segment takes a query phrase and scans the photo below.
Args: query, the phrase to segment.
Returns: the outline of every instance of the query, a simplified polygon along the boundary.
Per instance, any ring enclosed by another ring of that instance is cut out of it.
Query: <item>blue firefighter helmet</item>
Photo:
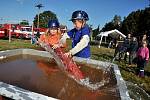
[[[49,20],[48,24],[48,28],[59,28],[60,25],[59,24],[58,20],[54,19],[55,20]]]
[[[72,17],[70,21],[77,20],[77,19],[82,20],[87,20],[85,21],[89,20],[88,14],[84,11],[78,10],[76,12],[75,10],[72,14]]]

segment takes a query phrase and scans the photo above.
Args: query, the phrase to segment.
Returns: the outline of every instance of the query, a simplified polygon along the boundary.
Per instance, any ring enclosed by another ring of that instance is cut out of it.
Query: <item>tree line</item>
[[[115,15],[111,21],[105,24],[103,28],[101,30],[99,25],[95,30],[94,28],[92,31],[92,38],[95,39],[95,38],[100,32],[109,31],[114,29],[118,29],[120,31],[124,34],[127,35],[129,33],[130,33],[134,36],[140,36],[144,34],[150,35],[150,7],[148,7],[142,10],[132,11],[128,16],[123,18],[123,19],[122,21],[121,16],[117,15]],[[40,21],[39,26],[41,28],[47,28],[47,24],[49,19],[58,19],[55,13],[51,11],[45,11],[39,14],[39,23]],[[34,27],[37,27],[38,14],[36,15],[35,15],[33,23],[34,23]],[[20,24],[27,25],[29,24],[27,20],[23,20]],[[92,26],[91,24],[90,26]]]
[[[47,28],[48,27],[47,24],[50,19],[58,19],[55,13],[51,11],[45,11],[39,14],[39,27],[42,28]],[[38,18],[38,14],[36,14],[33,21],[34,27],[37,27]],[[29,25],[29,24],[28,20],[23,20],[18,24],[23,25]]]
[[[96,37],[100,32],[109,31],[114,29],[118,29],[120,31],[124,34],[127,35],[129,33],[130,33],[134,36],[140,36],[144,34],[146,34],[150,36],[150,7],[148,7],[142,10],[139,10],[131,12],[126,18],[125,16],[122,22],[120,15],[119,17],[119,15],[115,15],[113,19],[110,22],[106,23],[102,29],[99,28],[99,26],[95,29],[93,31],[93,37]]]

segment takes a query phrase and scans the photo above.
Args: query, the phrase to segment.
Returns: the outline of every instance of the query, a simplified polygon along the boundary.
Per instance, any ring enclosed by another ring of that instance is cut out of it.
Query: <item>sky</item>
[[[139,9],[143,9],[149,5],[149,0],[0,0],[0,24],[3,23],[17,23],[22,20],[28,20],[30,24],[33,22],[35,16],[38,12],[38,9],[34,6],[38,4],[43,4],[43,6],[45,7],[41,8],[40,12],[47,11],[49,10],[55,13],[57,16],[61,24],[67,25],[68,28],[72,28],[73,26],[72,22],[69,21],[73,12],[77,10],[83,10],[87,12],[89,16],[89,19],[88,24],[92,25],[94,29],[95,28],[96,28],[99,24],[101,29],[106,23],[111,21],[113,19],[114,15],[120,15],[123,21],[123,18],[133,11],[135,11]]]

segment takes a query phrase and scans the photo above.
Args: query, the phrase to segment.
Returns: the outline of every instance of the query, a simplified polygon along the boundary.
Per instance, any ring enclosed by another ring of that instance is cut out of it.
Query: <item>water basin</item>
[[[42,56],[41,58],[41,54],[37,55],[34,52],[32,55],[28,54],[30,52],[23,54],[22,53],[15,55],[7,56],[10,54],[6,53],[2,54],[8,57],[5,58],[0,60],[0,81],[15,86],[19,87],[23,89],[27,90],[44,95],[50,97],[63,100],[101,100],[99,99],[106,100],[120,100],[123,98],[127,98],[128,100],[128,96],[126,97],[122,96],[119,88],[117,79],[115,73],[119,72],[115,72],[112,68],[110,71],[112,72],[103,73],[106,71],[101,68],[101,67],[103,67],[96,64],[95,65],[91,63],[81,63],[85,61],[82,61],[78,62],[78,66],[79,65],[81,70],[84,74],[87,78],[88,77],[93,84],[101,81],[107,79],[109,79],[109,83],[108,83],[101,87],[97,90],[91,90],[85,86],[79,84],[71,78],[66,75],[62,70],[60,70],[52,57],[46,56]]]

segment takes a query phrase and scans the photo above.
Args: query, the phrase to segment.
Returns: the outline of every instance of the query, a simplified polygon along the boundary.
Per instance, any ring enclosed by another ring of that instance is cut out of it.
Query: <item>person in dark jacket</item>
[[[146,41],[148,46],[149,43],[148,38],[146,34],[147,33],[143,34],[142,38],[139,40],[139,47],[142,47],[142,42],[145,41]]]
[[[129,66],[134,63],[137,63],[132,60],[136,59],[136,53],[138,48],[138,44],[137,39],[136,37],[132,37],[130,45],[129,58]]]
[[[36,37],[39,38],[40,38],[40,34],[41,35],[39,30],[37,30]]]
[[[114,58],[113,56],[112,62],[114,62],[117,57],[118,54],[119,58],[118,60],[120,61],[126,51],[126,48],[123,43],[120,43],[117,41],[115,49]]]
[[[123,44],[126,49],[125,53],[124,60],[127,61],[127,56],[129,56],[130,47],[131,39],[131,34],[129,33],[127,37],[124,41],[124,44]]]

